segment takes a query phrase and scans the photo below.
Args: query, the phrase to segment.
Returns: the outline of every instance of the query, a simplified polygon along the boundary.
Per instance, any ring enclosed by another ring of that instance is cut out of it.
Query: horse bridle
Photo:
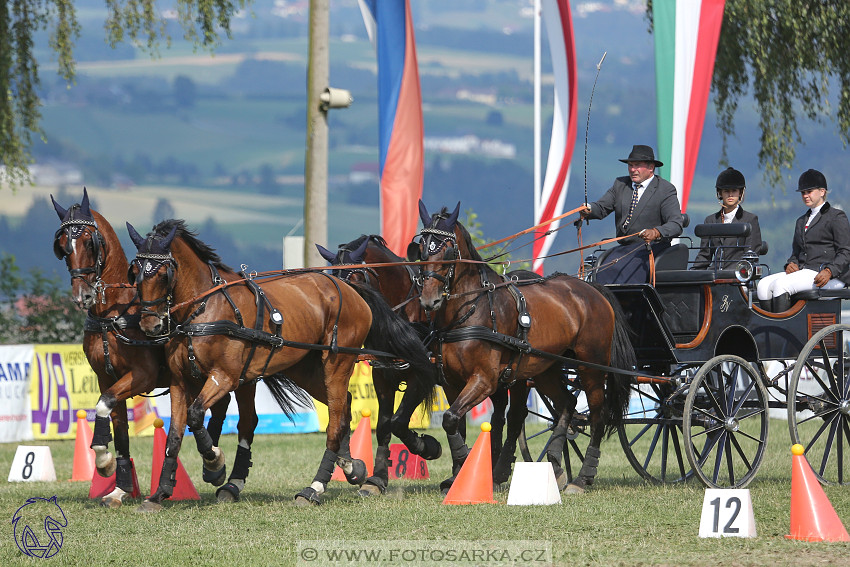
[[[419,276],[415,279],[416,283],[421,289],[425,281],[430,278],[440,281],[443,285],[442,296],[449,297],[455,271],[456,261],[460,259],[455,233],[434,228],[423,228],[421,232],[422,238],[420,255],[423,262],[427,262],[427,258],[436,254],[446,247],[442,262],[450,263],[446,276],[444,276],[434,271],[427,271],[420,267]]]
[[[174,275],[176,268],[176,263],[171,253],[161,254],[139,252],[131,263],[130,268],[129,279],[133,280],[132,273],[134,263],[139,267],[139,274],[134,278],[137,289],[142,280],[159,272],[162,266],[166,266],[166,292],[163,296],[153,300],[140,300],[141,310],[142,315],[153,315],[162,318],[154,308],[159,305],[166,303],[166,320],[165,331],[156,337],[170,336],[172,327],[171,309],[173,304],[173,295]]]
[[[73,252],[70,246],[70,242],[79,238],[86,232],[90,232],[91,240],[95,255],[95,266],[81,268],[67,269],[72,279],[79,278],[95,292],[96,296],[100,298],[102,305],[105,301],[104,286],[102,279],[104,263],[104,251],[105,245],[104,240],[94,220],[80,219],[70,219],[61,223],[54,236],[54,254],[60,261]],[[67,240],[64,247],[60,245],[60,239],[63,233],[67,235]],[[89,274],[95,274],[95,280],[93,284],[84,277]],[[93,226],[93,230],[87,228]]]

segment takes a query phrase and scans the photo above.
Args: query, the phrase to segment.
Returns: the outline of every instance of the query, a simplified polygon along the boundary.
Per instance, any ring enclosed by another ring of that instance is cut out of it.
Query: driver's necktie
[[[642,184],[635,184],[634,187],[633,194],[628,214],[626,219],[623,225],[624,230],[626,230],[630,224],[633,213],[639,198],[639,190]]]

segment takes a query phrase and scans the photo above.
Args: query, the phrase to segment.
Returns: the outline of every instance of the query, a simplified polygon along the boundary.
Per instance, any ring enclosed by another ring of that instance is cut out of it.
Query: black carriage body
[[[755,299],[754,290],[737,281],[731,271],[690,271],[658,272],[655,287],[645,284],[611,285],[607,286],[616,296],[626,312],[634,334],[633,341],[640,367],[661,375],[666,374],[671,365],[704,362],[720,354],[736,355],[749,361],[795,359],[808,340],[821,329],[840,322],[841,301],[837,299],[819,299],[797,302],[790,311],[780,314],[767,312],[752,304]]]

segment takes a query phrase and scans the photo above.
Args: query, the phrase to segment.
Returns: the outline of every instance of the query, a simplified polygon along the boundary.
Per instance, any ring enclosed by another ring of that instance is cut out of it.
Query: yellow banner
[[[357,363],[349,383],[349,391],[352,395],[352,418],[350,426],[353,431],[360,422],[363,410],[368,408],[371,412],[370,423],[372,430],[376,427],[379,404],[372,380],[372,367],[365,360]],[[422,429],[430,427],[430,414],[420,405],[412,416],[410,426],[415,429]],[[328,410],[326,405],[313,399],[318,418],[320,431],[326,431],[328,423]],[[403,392],[395,392],[394,412],[403,397]]]
[[[34,355],[30,373],[30,390],[33,434],[35,439],[76,439],[76,412],[81,409],[86,410],[88,422],[93,422],[95,415],[95,407],[101,393],[96,375],[90,366],[81,345],[50,344],[34,346]],[[145,431],[150,412],[153,408],[153,401],[146,398],[134,398],[127,401],[128,409],[134,410],[137,399],[149,405],[129,414],[132,421],[134,412],[139,416],[140,422],[136,429],[131,428],[130,434],[152,435],[150,428]]]

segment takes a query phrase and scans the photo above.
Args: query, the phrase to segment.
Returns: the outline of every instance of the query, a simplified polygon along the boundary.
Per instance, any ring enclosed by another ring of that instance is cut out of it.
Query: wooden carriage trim
[[[805,305],[805,300],[799,300],[788,310],[784,312],[778,313],[767,311],[758,306],[756,302],[758,300],[754,300],[752,307],[753,311],[763,316],[774,319],[782,319],[793,316],[803,309]],[[748,301],[749,299],[742,285],[739,290],[744,299]]]
[[[713,297],[709,285],[706,284],[702,286],[703,288],[705,302],[703,316],[703,323],[696,337],[691,342],[680,344],[675,344],[675,348],[682,349],[687,349],[694,348],[701,344],[708,332],[711,320],[713,303]]]

